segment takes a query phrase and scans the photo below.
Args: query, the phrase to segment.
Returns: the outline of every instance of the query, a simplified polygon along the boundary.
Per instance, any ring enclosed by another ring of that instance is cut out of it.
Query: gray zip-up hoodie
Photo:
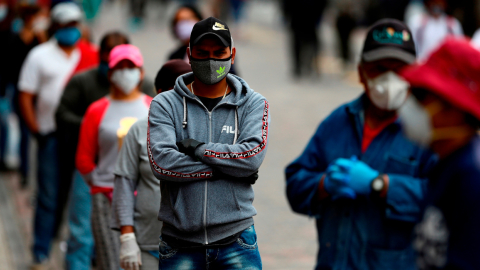
[[[268,101],[261,95],[253,91],[244,80],[237,76],[229,74],[226,79],[233,90],[210,113],[197,97],[185,86],[193,81],[193,73],[188,73],[178,78],[174,90],[157,95],[151,103],[147,141],[150,161],[153,173],[161,182],[161,204],[158,218],[165,223],[161,233],[191,242],[206,244],[215,242],[240,232],[253,224],[253,217],[257,213],[252,204],[255,195],[251,184],[231,179],[214,177],[213,168],[223,174],[239,177],[249,176],[258,170],[266,154],[268,131],[270,119]],[[197,148],[197,156],[201,156],[200,162],[178,151],[176,143],[188,137],[206,143]]]

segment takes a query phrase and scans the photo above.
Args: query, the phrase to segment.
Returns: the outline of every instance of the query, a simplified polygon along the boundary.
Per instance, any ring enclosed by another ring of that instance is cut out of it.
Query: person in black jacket
[[[110,85],[107,77],[109,52],[117,45],[130,43],[127,36],[118,32],[112,32],[105,35],[101,41],[100,48],[100,62],[99,66],[74,76],[66,86],[56,113],[56,118],[60,149],[60,183],[62,191],[59,195],[59,209],[57,215],[60,215],[68,200],[70,187],[73,185],[69,208],[69,219],[70,237],[66,260],[68,265],[77,265],[81,262],[90,264],[89,257],[92,253],[93,239],[90,228],[90,205],[91,201],[89,191],[85,183],[78,173],[74,174],[75,168],[75,158],[80,126],[84,115],[89,105],[108,94]],[[142,91],[151,96],[155,96],[153,82],[143,80]],[[60,226],[60,217],[56,225],[57,231]],[[70,249],[70,244],[76,247]],[[90,267],[86,264],[85,268]]]
[[[24,189],[28,184],[27,179],[29,168],[28,163],[29,155],[28,151],[29,147],[30,133],[21,115],[18,100],[19,91],[17,85],[21,68],[28,53],[37,45],[47,40],[46,29],[48,26],[48,19],[44,11],[40,6],[34,5],[21,5],[19,8],[19,15],[23,22],[23,26],[18,33],[13,33],[5,43],[7,47],[6,52],[4,56],[5,62],[10,64],[2,66],[0,73],[2,77],[0,88],[4,91],[8,88],[13,90],[12,109],[19,119],[20,131],[20,167],[21,185]]]

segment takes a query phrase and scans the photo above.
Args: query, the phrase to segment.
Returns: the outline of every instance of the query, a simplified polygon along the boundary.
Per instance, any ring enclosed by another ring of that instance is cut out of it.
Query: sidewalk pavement
[[[31,236],[31,220],[32,210],[30,190],[20,190],[18,173],[1,173],[0,176],[0,265],[2,270],[20,270],[27,269],[31,260],[31,255],[28,248]]]

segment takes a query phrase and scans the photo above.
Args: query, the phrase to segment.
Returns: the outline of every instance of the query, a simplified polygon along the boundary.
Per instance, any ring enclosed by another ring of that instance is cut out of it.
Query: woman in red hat
[[[439,155],[440,161],[429,175],[429,193],[423,219],[416,229],[417,237],[414,244],[419,254],[419,269],[480,269],[480,235],[478,231],[480,227],[480,156],[480,139],[477,133],[480,121],[480,59],[480,52],[473,48],[466,39],[451,39],[447,40],[423,65],[411,66],[400,74],[411,84],[412,94],[399,112],[407,138],[431,149]]]

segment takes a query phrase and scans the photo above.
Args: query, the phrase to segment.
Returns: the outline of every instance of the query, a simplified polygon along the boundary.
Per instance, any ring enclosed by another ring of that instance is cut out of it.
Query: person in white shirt
[[[480,28],[476,30],[471,40],[472,45],[476,48],[479,49],[480,49]]]
[[[455,18],[446,14],[445,11],[447,7],[447,3],[446,0],[425,0],[425,6],[427,10],[427,13],[419,14],[413,18],[409,24],[417,49],[417,55],[418,61],[422,61],[428,58],[428,57],[442,42],[448,35],[452,35],[463,36],[463,30],[459,21]]]
[[[81,35],[79,24],[83,14],[80,9],[75,3],[59,3],[51,11],[52,26],[54,30],[54,37],[47,42],[36,47],[30,51],[21,69],[18,87],[20,91],[19,102],[23,117],[30,131],[37,138],[38,148],[38,167],[37,171],[38,193],[34,221],[33,254],[34,263],[31,269],[44,269],[49,256],[51,242],[54,236],[54,225],[56,221],[56,213],[59,177],[58,171],[57,140],[55,133],[56,129],[54,115],[62,94],[64,87],[77,67],[80,60],[80,51],[75,46]]]

